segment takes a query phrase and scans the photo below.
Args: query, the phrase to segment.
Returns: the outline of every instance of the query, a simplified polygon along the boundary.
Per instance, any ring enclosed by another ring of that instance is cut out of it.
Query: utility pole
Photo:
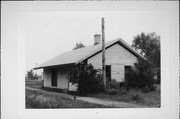
[[[36,63],[36,68],[38,64],[39,63]],[[36,76],[37,74],[37,68],[36,70]]]
[[[102,66],[103,80],[104,86],[104,90],[106,90],[106,71],[105,58],[105,35],[104,28],[105,30],[104,23],[104,18],[102,18]]]

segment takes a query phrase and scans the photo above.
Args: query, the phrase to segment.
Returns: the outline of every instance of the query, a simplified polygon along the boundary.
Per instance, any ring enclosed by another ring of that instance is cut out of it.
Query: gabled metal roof
[[[38,69],[48,67],[64,65],[73,64],[77,64],[86,59],[87,59],[93,55],[97,53],[102,51],[102,43],[99,44],[90,46],[89,46],[82,48],[74,50],[69,51],[55,57],[42,64],[41,64],[34,68],[34,69]],[[120,38],[113,40],[105,43],[105,48],[111,47],[113,45],[117,43],[119,43],[121,45],[136,56],[142,58],[146,60],[140,53],[135,50],[128,44]]]

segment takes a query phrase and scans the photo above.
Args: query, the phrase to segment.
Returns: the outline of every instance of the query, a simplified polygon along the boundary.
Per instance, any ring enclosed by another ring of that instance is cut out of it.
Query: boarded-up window
[[[118,64],[112,64],[111,67],[111,78],[114,79],[119,82],[123,82],[124,80],[124,65]]]

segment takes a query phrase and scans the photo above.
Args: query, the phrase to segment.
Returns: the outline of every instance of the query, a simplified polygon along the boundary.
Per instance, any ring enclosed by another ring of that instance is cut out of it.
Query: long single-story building
[[[93,65],[95,69],[102,69],[102,49],[101,36],[97,34],[96,34],[94,38],[94,45],[69,51],[62,54],[34,68],[35,69],[39,69],[43,68],[43,73],[44,87],[55,88],[64,89],[70,91],[76,91],[77,89],[77,85],[72,85],[72,83],[69,75],[68,75],[72,67],[78,67],[79,71],[85,69],[86,69],[87,64],[91,64]],[[106,74],[107,80],[110,81],[114,79],[119,82],[121,82],[125,81],[127,73],[126,73],[129,68],[133,66],[137,63],[137,59],[140,58],[144,58],[140,53],[133,49],[133,48],[120,38],[105,43]]]

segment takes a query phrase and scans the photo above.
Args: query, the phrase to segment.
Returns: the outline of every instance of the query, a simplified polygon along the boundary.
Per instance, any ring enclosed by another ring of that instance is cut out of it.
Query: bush
[[[150,89],[155,83],[154,78],[153,80],[154,74],[151,69],[151,64],[149,62],[142,60],[139,59],[138,63],[135,67],[134,69],[130,69],[128,76],[127,80],[126,78],[127,87],[138,89],[140,89],[145,90],[143,89],[141,88],[145,88],[145,87]]]
[[[119,88],[124,88],[125,86],[125,82],[120,82],[119,84]]]
[[[38,79],[38,75],[36,73],[34,74],[33,70],[29,70],[31,71],[27,71],[27,78],[30,79]]]
[[[117,95],[117,90],[115,89],[111,89],[106,93],[109,95]]]
[[[144,87],[140,90],[144,93],[147,93],[151,90],[147,87]]]
[[[140,102],[142,98],[141,97],[139,94],[135,93],[136,94],[132,94],[131,99],[132,100],[138,102]]]
[[[108,83],[108,87],[111,89],[118,89],[119,88],[119,84],[121,84],[114,79],[112,79],[111,82]]]
[[[79,78],[77,80],[77,76],[73,76],[75,77],[74,82],[78,84],[78,93],[81,95],[86,95],[92,93],[97,93],[103,91],[104,87],[103,89],[103,80],[101,70],[94,69],[94,67],[90,64],[88,64],[87,67],[87,69],[83,71],[82,70],[79,74]],[[79,73],[75,73],[76,75]]]
[[[127,91],[124,89],[120,89],[118,93],[120,94],[118,95],[123,95],[127,94]]]
[[[154,85],[150,87],[150,91],[155,91],[156,89],[156,87]]]

